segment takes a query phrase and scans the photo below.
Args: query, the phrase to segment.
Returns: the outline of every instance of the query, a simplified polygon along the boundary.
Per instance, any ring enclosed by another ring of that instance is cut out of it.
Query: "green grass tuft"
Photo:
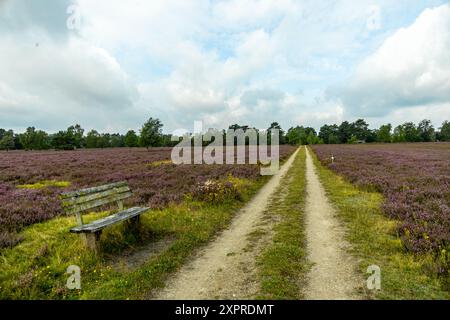
[[[148,167],[157,167],[166,165],[170,165],[173,164],[172,160],[162,160],[158,161],[154,161],[150,163],[147,164]]]
[[[24,189],[42,189],[46,188],[51,187],[65,188],[70,186],[72,182],[67,181],[47,180],[43,180],[45,181],[40,181],[33,184],[30,184],[18,185],[17,188]]]

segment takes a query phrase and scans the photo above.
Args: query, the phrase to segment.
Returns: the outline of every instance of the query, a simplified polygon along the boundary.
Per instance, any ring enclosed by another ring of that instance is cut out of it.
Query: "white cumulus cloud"
[[[340,98],[350,114],[357,114],[361,116],[383,116],[399,108],[405,108],[429,106],[450,102],[450,5],[444,5],[431,9],[426,9],[411,26],[399,30],[387,39],[376,52],[365,59],[357,68],[354,76],[347,85],[330,90],[331,96]],[[445,116],[450,115],[450,109]]]

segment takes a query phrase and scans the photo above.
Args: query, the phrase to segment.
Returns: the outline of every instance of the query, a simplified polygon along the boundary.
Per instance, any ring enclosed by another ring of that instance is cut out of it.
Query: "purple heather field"
[[[383,194],[385,198],[383,209],[388,216],[400,221],[399,232],[407,249],[413,252],[433,252],[440,256],[447,256],[450,244],[450,143],[419,143],[415,144],[385,144],[363,145],[318,145],[313,147],[321,162],[337,173],[345,177],[351,182],[365,188],[375,189]],[[331,163],[331,155],[335,156],[335,162]]]
[[[215,180],[225,178],[230,174],[239,178],[258,179],[260,175],[259,167],[255,165],[174,165],[169,161],[172,148],[152,148],[148,150],[139,148],[117,148],[115,149],[100,149],[69,151],[20,151],[0,152],[0,248],[14,246],[20,239],[17,235],[17,231],[28,225],[44,221],[63,214],[58,195],[66,191],[95,186],[118,181],[127,181],[134,193],[128,204],[145,205],[155,208],[162,208],[171,202],[178,202],[183,200],[185,194],[192,191],[194,186],[199,182],[209,179]],[[70,186],[61,188],[56,186],[37,189],[29,188],[20,188],[21,185],[38,183],[44,181],[51,181],[70,182]],[[280,156],[282,160],[294,151],[296,147],[286,146],[280,146]]]

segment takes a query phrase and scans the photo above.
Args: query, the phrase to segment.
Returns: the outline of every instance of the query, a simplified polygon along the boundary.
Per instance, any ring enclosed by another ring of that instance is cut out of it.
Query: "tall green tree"
[[[112,146],[111,141],[111,134],[107,133],[101,133],[98,142],[98,147],[101,148],[109,148]]]
[[[84,131],[84,130],[79,124],[75,124],[77,125],[71,126],[67,129],[67,134],[69,140],[70,138],[75,148],[81,148],[85,146]]]
[[[406,142],[406,139],[404,130],[403,125],[397,125],[399,126],[395,127],[392,138],[393,142],[398,142],[396,143],[402,142]]]
[[[57,150],[73,150],[75,149],[75,145],[73,133],[70,131],[64,131],[62,130],[52,135],[52,141],[51,143],[53,147]]]
[[[344,121],[344,123],[343,121],[339,127],[338,132],[339,143],[347,143],[351,138],[353,134],[352,133],[353,126],[348,121]]]
[[[24,149],[24,148],[20,140],[20,135],[16,133],[14,135],[14,145],[15,143],[14,149],[19,150]]]
[[[308,145],[312,145],[319,144],[321,141],[319,137],[315,134],[315,131],[309,131],[309,135],[308,133],[306,141]]]
[[[98,148],[99,146],[100,135],[96,130],[93,130],[89,131],[86,137],[86,148]]]
[[[63,131],[62,130],[58,132],[52,136],[52,144],[55,149],[64,150],[73,150],[77,148],[82,148],[86,146],[86,140],[84,136],[84,129],[78,124],[67,127],[67,130]]]
[[[328,138],[329,144],[339,144],[339,138],[337,134],[331,133]]]
[[[320,139],[322,139],[325,144],[335,144],[339,142],[338,139],[339,128],[336,124],[332,125],[328,125],[326,124],[321,127],[318,135]]]
[[[162,138],[162,131],[163,125],[159,119],[150,118],[145,123],[140,131],[140,145],[147,148],[160,146]]]
[[[124,137],[124,136],[118,133],[116,133],[111,135],[111,147],[114,148],[118,148],[123,147],[125,146]]]
[[[266,130],[269,132],[273,129],[278,129],[279,131],[279,144],[285,144],[286,142],[285,133],[281,126],[278,122],[272,122],[268,129]],[[271,135],[269,135],[268,138],[268,143],[271,143]]]
[[[424,119],[418,124],[417,129],[417,133],[419,137],[420,141],[427,142],[431,142],[435,141],[436,136],[435,135],[435,130],[430,120],[426,119]]]
[[[19,135],[20,142],[26,150],[42,150],[50,148],[50,142],[49,135],[45,132],[41,130],[37,130],[33,127],[28,127],[25,132]]]
[[[444,121],[440,129],[439,136],[439,140],[442,141],[450,141],[450,122],[448,121]]]
[[[402,126],[406,143],[407,142],[418,142],[421,140],[418,130],[416,126],[413,122],[407,122],[402,125]]]
[[[137,147],[139,142],[139,139],[135,131],[133,130],[129,130],[126,134],[124,140],[125,146],[128,147]]]
[[[35,137],[36,131],[35,127],[28,127],[25,132],[20,134],[20,141],[23,146],[25,150],[32,150],[33,148]]]
[[[371,133],[369,129],[369,125],[367,123],[364,119],[358,119],[350,125],[351,131],[351,136],[355,136],[357,140],[367,141],[370,136]]]
[[[301,145],[303,137],[305,136],[304,129],[302,126],[299,126],[295,127],[291,127],[288,131],[286,135],[286,140],[288,144],[293,145]]]
[[[379,142],[385,143],[389,143],[392,141],[392,137],[391,133],[392,129],[392,125],[390,124],[381,125],[377,133],[376,141]]]
[[[295,127],[291,127],[288,131],[286,135],[286,141],[288,144],[295,145],[304,145],[318,143],[319,139],[317,138],[317,134],[314,128],[310,127],[297,126]]]
[[[8,151],[14,149],[15,147],[14,134],[12,130],[11,130],[4,132],[0,140],[0,150],[4,150]]]
[[[163,134],[161,145],[165,147],[173,147],[177,145],[179,143],[176,141],[172,141],[172,135],[170,134]],[[225,144],[225,139],[223,139],[223,140]],[[224,133],[223,135],[225,135]]]

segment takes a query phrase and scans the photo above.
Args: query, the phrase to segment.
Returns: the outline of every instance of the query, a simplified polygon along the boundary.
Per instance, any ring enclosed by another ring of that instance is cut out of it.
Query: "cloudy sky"
[[[231,0],[180,0],[176,1],[114,0],[0,0],[0,127],[20,130],[32,126],[52,132],[79,122],[84,128],[112,132],[124,132],[129,129],[138,129],[145,119],[151,116],[160,118],[165,125],[164,131],[171,132],[178,128],[192,129],[194,120],[203,120],[205,127],[225,128],[232,123],[247,124],[265,129],[272,121],[279,121],[285,129],[298,124],[320,127],[323,123],[332,123],[364,117],[375,127],[388,121],[394,124],[428,118],[438,127],[443,120],[450,119],[450,6],[446,0]]]

